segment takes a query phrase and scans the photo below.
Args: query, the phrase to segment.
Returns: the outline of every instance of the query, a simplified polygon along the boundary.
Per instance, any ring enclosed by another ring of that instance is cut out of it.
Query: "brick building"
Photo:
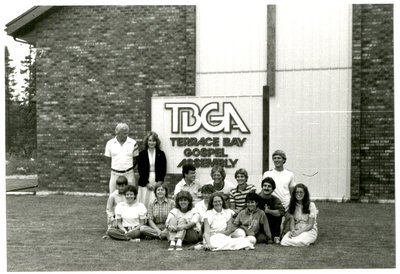
[[[33,45],[37,52],[37,131],[39,168],[38,172],[40,187],[48,190],[71,191],[107,192],[109,172],[102,158],[106,141],[113,137],[114,126],[121,121],[126,121],[131,129],[130,137],[140,141],[151,127],[149,106],[152,96],[196,95],[196,40],[197,12],[195,6],[41,6],[32,8],[6,25],[6,30],[9,35],[26,41]],[[349,182],[351,190],[350,199],[394,199],[394,85],[393,54],[393,5],[352,5],[352,32],[351,123],[351,178]],[[276,28],[274,22],[269,21],[270,25]]]

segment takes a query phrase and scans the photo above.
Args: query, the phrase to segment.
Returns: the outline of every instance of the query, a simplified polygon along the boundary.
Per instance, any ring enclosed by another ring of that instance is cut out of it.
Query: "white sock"
[[[180,246],[182,246],[182,239],[178,239],[177,241],[177,245]]]
[[[174,245],[175,247],[175,241],[173,240],[171,240],[170,245]]]

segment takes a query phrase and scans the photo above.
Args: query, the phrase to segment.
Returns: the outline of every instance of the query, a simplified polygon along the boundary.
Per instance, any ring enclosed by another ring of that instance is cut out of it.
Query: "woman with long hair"
[[[139,188],[138,191],[138,200],[144,204],[148,208],[150,202],[154,200],[155,196],[153,191],[156,183],[162,183],[166,174],[166,167],[167,163],[165,154],[160,148],[160,140],[157,133],[150,131],[144,138],[143,142],[145,147],[146,148],[139,153],[138,162],[138,170],[140,177],[138,183]]]
[[[205,244],[205,248],[213,251],[222,250],[229,250],[252,249],[254,248],[254,244],[250,242],[250,239],[244,237],[240,238],[234,238],[230,237],[232,226],[233,219],[232,218],[235,213],[232,209],[229,209],[226,204],[223,193],[217,192],[212,194],[209,200],[208,209],[205,215],[204,224],[204,234],[203,236]]]
[[[294,188],[292,193],[290,202],[289,206],[290,222],[290,231],[285,234],[281,241],[281,245],[286,246],[307,246],[315,242],[317,238],[318,232],[316,219],[318,211],[314,203],[310,201],[310,195],[307,187],[303,184],[297,184]]]

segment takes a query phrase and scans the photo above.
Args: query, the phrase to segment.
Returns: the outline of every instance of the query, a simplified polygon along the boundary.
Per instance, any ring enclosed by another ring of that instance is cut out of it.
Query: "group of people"
[[[184,243],[192,244],[192,249],[227,250],[254,249],[255,243],[278,244],[285,246],[308,246],[317,240],[317,226],[316,219],[318,211],[314,203],[310,201],[310,195],[307,187],[303,184],[295,184],[293,172],[283,168],[287,157],[282,150],[275,151],[272,156],[275,168],[264,173],[261,183],[261,192],[257,193],[255,185],[248,183],[248,172],[243,168],[237,169],[234,176],[237,184],[227,181],[225,171],[220,165],[211,168],[211,180],[202,185],[196,177],[196,168],[189,163],[182,167],[182,180],[175,185],[173,196],[168,194],[168,187],[164,182],[167,161],[165,154],[160,148],[160,141],[156,132],[149,132],[143,140],[145,148],[140,153],[136,141],[128,137],[129,127],[125,124],[118,124],[115,130],[116,136],[107,142],[105,153],[111,172],[109,185],[110,191],[106,209],[108,229],[104,238],[135,241],[139,238],[169,240],[168,250],[181,250]],[[139,173],[139,179],[136,184],[133,170],[136,165]]]

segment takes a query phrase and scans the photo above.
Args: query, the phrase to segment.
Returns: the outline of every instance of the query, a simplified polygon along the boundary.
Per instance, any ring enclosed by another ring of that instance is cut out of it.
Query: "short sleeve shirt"
[[[235,203],[235,209],[243,209],[245,206],[246,195],[251,192],[255,192],[256,190],[255,186],[251,184],[247,184],[245,189],[243,191],[239,190],[239,187],[237,187],[231,190],[229,195],[231,204],[232,203]]]
[[[207,220],[210,226],[210,231],[211,235],[222,232],[226,229],[228,221],[230,220],[235,213],[233,210],[229,209],[222,209],[222,211],[221,212],[217,212],[214,208],[210,210],[206,211],[204,219],[208,219]]]
[[[115,190],[109,197],[107,203],[106,211],[108,216],[110,217],[114,217],[115,213],[115,208],[118,203],[126,201],[125,196],[124,194],[120,194],[118,190]]]
[[[285,209],[282,204],[278,197],[271,195],[269,199],[265,198],[262,197],[261,193],[259,193],[258,196],[259,196],[258,207],[262,210],[264,211],[265,209],[265,205],[266,205],[272,210],[279,210],[281,216],[284,216],[285,214]]]
[[[204,221],[205,214],[207,210],[208,204],[207,206],[204,202],[204,200],[202,200],[196,204],[195,207],[196,210],[199,214],[199,219],[202,224]]]
[[[317,207],[316,209],[315,203],[311,202],[310,203],[310,207],[309,205],[310,212],[309,214],[303,213],[303,206],[298,204],[296,204],[296,206],[295,211],[293,215],[295,222],[295,226],[297,227],[301,227],[307,225],[308,223],[309,218],[315,218],[314,227],[312,228],[316,228],[317,227],[317,223],[316,219],[318,212]]]
[[[270,177],[275,181],[276,187],[273,193],[271,194],[279,198],[285,208],[286,212],[288,210],[290,201],[291,194],[289,188],[290,187],[295,187],[294,173],[286,169],[279,171],[272,169],[273,170],[266,171],[263,175],[263,179],[267,177]]]
[[[173,218],[174,217],[178,219],[183,219],[186,223],[190,223],[191,222],[196,224],[197,225],[193,228],[197,230],[199,229],[199,215],[197,211],[193,208],[189,211],[184,213],[179,210],[180,209],[175,208],[173,209],[172,209],[168,215],[166,223],[168,224],[169,220]]]
[[[181,190],[188,191],[192,196],[193,200],[193,204],[197,204],[200,200],[199,195],[200,195],[199,190],[200,187],[201,189],[201,185],[200,183],[197,179],[189,185],[189,184],[185,183],[187,182],[183,179],[177,183],[175,187],[174,194],[175,195],[177,195]]]
[[[142,220],[146,219],[147,210],[143,203],[136,202],[130,206],[127,202],[122,202],[117,204],[115,211],[116,219],[122,219],[122,225],[125,227],[135,227],[139,225],[140,224],[140,220]]]
[[[131,168],[133,164],[133,157],[137,157],[139,154],[139,150],[137,142],[131,138],[128,137],[122,146],[115,137],[107,142],[104,155],[112,159],[111,164],[111,168],[117,170],[125,170]]]
[[[236,188],[237,185],[229,181],[225,180],[224,181],[224,188],[223,186],[222,190],[218,190],[216,191],[221,192],[227,195],[229,195],[230,191],[235,188]],[[209,184],[213,185],[214,183],[214,181],[212,180],[206,183]]]
[[[166,220],[169,213],[174,207],[174,201],[169,199],[165,199],[163,202],[159,202],[156,198],[149,204],[148,213],[148,218],[149,220],[153,220],[155,224],[165,223]]]

